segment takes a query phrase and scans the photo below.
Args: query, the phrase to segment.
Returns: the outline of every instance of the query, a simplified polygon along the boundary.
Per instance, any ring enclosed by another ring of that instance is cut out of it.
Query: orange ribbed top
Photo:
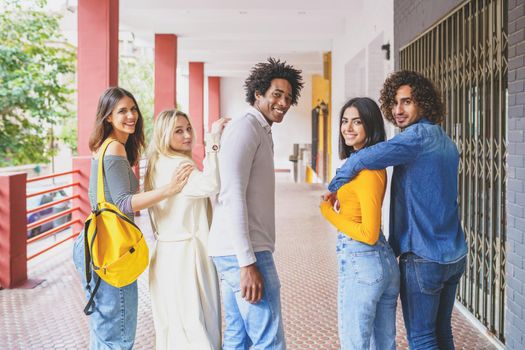
[[[384,196],[386,189],[386,183],[387,179],[385,170],[362,170],[357,176],[338,190],[337,195],[340,205],[340,210],[338,214],[332,207],[328,201],[321,204],[321,212],[324,217],[341,232],[353,239],[373,246],[378,241],[381,224],[381,209]]]

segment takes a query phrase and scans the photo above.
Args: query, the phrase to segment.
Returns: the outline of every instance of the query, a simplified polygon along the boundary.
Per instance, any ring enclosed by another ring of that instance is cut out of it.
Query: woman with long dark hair
[[[110,87],[102,94],[99,100],[94,128],[88,145],[93,153],[89,186],[89,198],[92,209],[97,207],[97,171],[101,146],[108,138],[112,140],[104,156],[104,192],[106,201],[115,204],[129,219],[133,220],[135,211],[147,208],[166,198],[180,192],[184,186],[192,169],[191,165],[180,168],[166,185],[147,192],[137,193],[139,185],[131,167],[137,164],[144,145],[143,119],[136,101],[131,93],[119,87]],[[94,297],[95,305],[93,312],[90,316],[90,349],[131,349],[134,343],[137,320],[138,294],[136,281],[121,288],[114,287],[101,280],[98,290]],[[74,243],[73,259],[85,286],[84,233],[81,233]],[[91,291],[99,277],[93,272],[91,283]],[[90,293],[86,291],[87,299]]]
[[[333,196],[323,196],[321,203],[321,211],[324,217],[338,229],[337,255],[339,268],[338,275],[338,311],[340,346],[342,350],[375,348],[385,350],[395,349],[395,334],[396,308],[400,281],[399,270],[395,256],[381,231],[381,210],[387,182],[386,171],[382,170],[364,170],[348,183],[340,188],[337,194],[338,206]],[[369,98],[353,98],[342,107],[340,116],[339,154],[341,159],[345,159],[364,148],[385,140],[384,124],[380,110],[376,103]],[[338,211],[334,210],[334,205],[339,207]]]

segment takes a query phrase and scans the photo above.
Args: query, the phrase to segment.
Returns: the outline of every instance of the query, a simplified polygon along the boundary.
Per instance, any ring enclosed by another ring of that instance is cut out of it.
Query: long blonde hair
[[[175,128],[176,121],[181,117],[186,118],[191,127],[191,121],[186,113],[174,109],[161,111],[155,120],[152,140],[150,143],[147,152],[147,167],[144,180],[144,189],[147,191],[153,189],[153,180],[155,173],[156,164],[160,155],[169,156],[184,156],[192,159],[192,151],[186,151],[182,152],[173,150],[170,145],[171,138]],[[195,139],[195,135],[192,136],[193,143]]]

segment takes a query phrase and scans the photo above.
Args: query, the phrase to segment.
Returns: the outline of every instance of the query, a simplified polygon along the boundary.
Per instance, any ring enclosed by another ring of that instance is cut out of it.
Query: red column
[[[155,75],[154,104],[154,110],[155,118],[162,110],[167,109],[176,108],[176,79],[177,57],[177,36],[172,34],[155,34]]]
[[[27,279],[27,244],[26,193],[26,173],[14,173],[16,174],[0,175],[0,201],[2,204],[0,207],[0,287],[5,288],[11,288],[22,285]]]
[[[220,77],[208,77],[208,123],[210,128],[213,122],[219,119],[220,115]]]
[[[195,132],[196,138],[193,150],[193,158],[201,170],[202,168],[202,161],[204,157],[204,146],[203,142],[204,132],[204,63],[200,62],[189,62],[189,112],[193,129]]]
[[[88,142],[94,122],[98,100],[102,92],[107,88],[118,84],[118,42],[119,20],[119,0],[78,0],[78,64],[77,68],[78,76],[78,118],[77,125],[78,154],[82,156],[90,155]]]

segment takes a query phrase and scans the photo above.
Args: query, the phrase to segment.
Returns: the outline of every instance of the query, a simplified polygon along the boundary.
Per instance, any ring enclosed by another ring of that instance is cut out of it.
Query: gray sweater
[[[221,138],[221,144],[219,154],[219,164],[221,187],[214,213],[213,220],[208,241],[208,252],[210,256],[219,256],[236,255],[240,267],[249,265],[256,261],[255,252],[268,251],[274,252],[275,242],[275,178],[273,156],[273,142],[270,125],[261,113],[256,109],[252,107],[241,117],[234,120],[227,125]]]
[[[134,174],[126,157],[111,155],[105,155],[104,160],[104,190],[106,201],[116,205],[116,206],[133,221],[134,217],[131,205],[131,198],[133,194],[137,192],[139,186],[138,181]],[[98,159],[92,159],[91,164],[91,171],[88,191],[91,207],[95,208],[96,206]]]

